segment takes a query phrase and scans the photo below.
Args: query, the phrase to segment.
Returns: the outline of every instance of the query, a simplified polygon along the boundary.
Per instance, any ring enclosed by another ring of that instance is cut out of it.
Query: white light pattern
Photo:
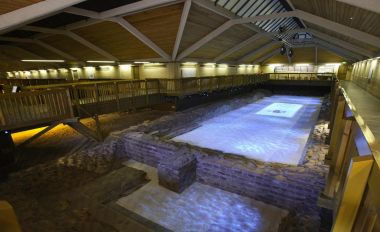
[[[229,153],[267,162],[272,162],[295,165],[299,163],[304,153],[305,146],[318,115],[321,102],[320,98],[289,96],[272,96],[253,103],[203,122],[201,126],[196,129],[176,137],[173,140]],[[293,106],[289,113],[283,113],[283,117],[276,117],[257,114],[259,112],[265,112],[268,106],[278,106],[280,102],[283,107],[285,103]]]

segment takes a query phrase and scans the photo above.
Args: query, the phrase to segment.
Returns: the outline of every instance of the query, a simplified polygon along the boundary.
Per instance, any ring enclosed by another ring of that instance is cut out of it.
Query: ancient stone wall
[[[190,110],[177,113],[127,129],[117,135],[118,140],[114,151],[121,157],[127,157],[157,168],[158,170],[160,184],[176,192],[182,192],[195,181],[210,185],[259,200],[276,206],[303,214],[312,215],[318,214],[317,205],[317,199],[323,188],[327,169],[323,162],[328,147],[324,143],[324,137],[328,135],[327,122],[320,122],[315,128],[302,164],[297,166],[281,164],[267,163],[238,156],[198,147],[170,140],[173,137],[195,127],[204,120],[240,107],[259,99],[266,95],[261,93],[255,95],[194,108]]]
[[[164,186],[176,192],[181,192],[195,180],[205,184],[208,184],[219,188],[246,196],[283,208],[290,210],[295,210],[301,213],[309,214],[317,212],[316,208],[317,199],[324,185],[326,170],[325,166],[304,166],[306,165],[296,166],[259,162],[259,161],[245,159],[245,158],[201,148],[181,143],[161,140],[157,137],[139,132],[126,134],[122,139],[124,145],[125,153],[127,157],[147,164],[158,168],[160,183]]]

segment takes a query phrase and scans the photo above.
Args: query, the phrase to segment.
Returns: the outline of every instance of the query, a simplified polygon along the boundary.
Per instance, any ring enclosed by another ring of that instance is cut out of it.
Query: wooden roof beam
[[[311,33],[312,35],[328,41],[342,47],[347,50],[350,50],[357,53],[365,56],[369,58],[373,57],[376,55],[371,51],[367,50],[363,48],[350,43],[332,36],[326,34],[321,32],[314,29],[308,28],[308,29],[304,31]]]
[[[350,59],[354,61],[363,60],[366,58],[362,56],[351,52],[343,49],[339,47],[325,41],[317,38],[314,38],[315,43],[325,48],[326,49],[336,53],[340,55],[345,58]]]
[[[277,49],[273,51],[258,58],[253,61],[252,60],[252,64],[258,64],[267,60],[276,55],[280,54],[280,49]]]
[[[186,49],[178,56],[178,60],[180,60],[184,58],[192,53],[204,45],[224,32],[233,26],[237,24],[241,24],[251,22],[255,22],[264,21],[272,19],[288,17],[291,15],[291,12],[281,12],[283,13],[278,13],[267,15],[261,15],[253,17],[248,18],[230,19],[220,26]],[[249,19],[249,21],[245,22],[246,19]]]
[[[104,19],[111,18],[117,16],[125,16],[126,14],[135,13],[148,9],[170,5],[181,2],[183,2],[183,0],[142,0],[137,2],[118,7],[110,10],[105,11],[100,13],[100,18]]]
[[[362,31],[346,26],[313,14],[299,10],[295,10],[293,11],[285,12],[282,17],[295,17],[322,27],[336,32],[358,40],[376,47],[380,48],[380,38]],[[249,17],[247,18],[241,18],[232,20],[234,24],[241,24],[253,22],[257,22],[258,21],[256,17]],[[262,15],[263,19],[261,21],[273,19],[277,18],[277,14],[270,14],[268,15]]]
[[[268,49],[271,48],[279,43],[278,41],[273,41],[255,50],[250,52],[237,60],[238,63],[243,63],[250,58],[258,54],[259,53]]]
[[[11,30],[15,29],[17,26],[24,25],[48,16],[66,8],[86,0],[45,0],[19,9],[11,12],[0,15],[0,33],[4,33]]]
[[[68,13],[87,17],[95,19],[105,20],[116,17],[122,17],[134,13],[140,12],[149,9],[166,6],[182,2],[185,0],[143,0],[137,2],[128,4],[108,10],[99,13],[95,11],[87,10],[75,7],[67,7],[64,11]]]
[[[227,50],[215,58],[214,61],[215,62],[219,61],[248,45],[259,39],[263,37],[270,37],[275,35],[279,33],[269,32],[265,32],[263,33],[258,33],[244,41]],[[295,30],[290,30],[284,33],[278,35],[284,35],[293,33],[293,34],[301,31],[305,31],[305,29],[293,29]]]
[[[114,61],[118,61],[118,58],[117,58],[106,51],[98,47],[94,44],[88,41],[76,34],[71,31],[58,29],[53,29],[40,27],[32,26],[26,26],[21,29],[23,30],[34,31],[43,33],[52,34],[57,34],[64,35],[76,41],[89,48],[102,55],[106,58]]]
[[[380,4],[379,4],[378,0],[359,0],[361,1],[353,0],[337,0],[337,1],[345,3],[356,7],[360,8],[380,14]]]
[[[175,61],[178,53],[178,51],[182,38],[183,34],[186,24],[188,16],[190,11],[191,5],[191,0],[186,0],[184,5],[182,13],[179,27],[177,32],[176,39],[173,49],[172,56],[172,60]]]
[[[237,51],[250,44],[263,37],[263,33],[258,33],[244,41],[239,43],[233,47],[229,49],[217,56],[214,60],[214,62],[217,62],[232,54]]]
[[[117,15],[124,15],[128,13],[148,8],[155,7],[159,6],[163,4],[178,2],[173,0],[162,0],[150,1],[146,0],[126,5],[100,13],[92,11],[86,10],[81,9],[73,7],[67,9],[66,12],[91,18],[95,20],[104,21],[109,21],[117,23],[132,34],[142,42],[158,54],[167,61],[173,60],[171,57],[157,45],[151,40],[121,16]],[[188,5],[188,10],[190,9],[190,5]],[[93,22],[97,23],[96,21]]]
[[[46,43],[39,40],[34,39],[18,38],[8,37],[0,36],[0,40],[3,41],[15,42],[24,43],[34,43],[43,47],[50,51],[59,55],[67,59],[72,60],[77,60],[76,58],[54,47]]]
[[[152,41],[131,24],[123,18],[122,17],[118,17],[111,20],[109,20],[117,23],[132,34],[142,42],[153,50],[163,58],[168,61],[172,60],[171,59],[170,55],[169,55],[158,46]]]
[[[346,26],[335,22],[315,15],[303,11],[297,10],[296,11],[296,17],[300,18],[306,21],[325,28],[347,36],[353,38],[370,45],[380,48],[380,38],[362,31]]]
[[[227,18],[228,19],[239,19],[240,17],[228,10],[218,5],[216,5],[212,2],[211,1],[197,0],[192,0],[195,4],[201,7],[211,11],[219,15]],[[257,33],[265,33],[266,31],[259,27],[255,25],[251,24],[241,24],[245,27]],[[279,39],[270,34],[264,34],[265,37],[266,35],[269,39],[273,40],[277,40]],[[286,41],[282,41],[289,46],[293,46],[291,44]]]
[[[38,59],[47,59],[43,57],[42,57],[39,55],[32,52],[31,52],[19,47],[10,45],[0,45],[1,47],[5,47],[5,48],[7,47],[19,49],[21,51],[26,55],[32,56],[29,58]],[[16,57],[20,57],[20,59],[23,59],[23,57],[17,56],[13,56]]]

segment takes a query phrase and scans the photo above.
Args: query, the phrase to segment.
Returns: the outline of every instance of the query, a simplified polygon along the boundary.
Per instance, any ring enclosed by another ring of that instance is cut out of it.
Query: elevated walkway
[[[332,84],[334,80],[335,75],[332,73],[270,73],[269,81],[267,83],[268,85],[279,86],[308,86],[312,87],[319,86],[323,87],[324,86],[330,87]]]
[[[44,125],[52,128],[60,123],[65,123],[69,122],[74,129],[83,128],[79,123],[77,118],[88,117],[95,117],[98,115],[115,112],[133,110],[139,108],[145,108],[155,106],[166,102],[166,97],[182,98],[186,96],[193,95],[216,93],[227,90],[258,85],[270,81],[281,81],[286,82],[292,85],[299,82],[304,82],[317,84],[323,82],[330,86],[335,75],[331,74],[303,73],[276,73],[272,74],[256,74],[193,78],[165,79],[127,80],[97,81],[73,83],[58,83],[47,85],[32,85],[23,87],[23,93],[5,94],[0,95],[0,130],[10,130],[12,131]],[[82,134],[88,135],[93,134],[86,131]]]
[[[21,93],[5,94],[0,95],[0,131],[9,130],[13,131],[18,129],[31,128],[43,125],[49,125],[51,128],[60,123],[70,124],[74,129],[83,128],[75,118],[88,117],[93,117],[101,114],[145,108],[157,105],[165,102],[165,96],[182,96],[215,91],[225,90],[230,88],[254,85],[267,81],[269,75],[263,74],[255,74],[253,75],[244,75],[215,77],[193,78],[169,79],[156,79],[121,81],[105,81],[82,83],[71,83],[47,85],[34,85],[23,88],[25,90]]]
[[[379,215],[380,209],[380,200],[379,202],[380,191],[378,183],[380,174],[380,148],[379,144],[380,138],[380,114],[380,100],[361,88],[353,82],[345,81],[336,81],[331,96],[331,100],[332,104],[331,108],[329,152],[326,158],[326,162],[329,166],[329,172],[324,191],[320,198],[320,206],[331,209],[333,213],[334,221],[332,231],[379,231],[378,223],[375,223]]]
[[[378,143],[380,142],[380,99],[374,96],[353,82],[349,81],[340,81],[340,86],[344,89],[345,93],[349,98],[357,113],[363,120],[362,126],[368,128],[369,132],[371,132],[375,138]]]

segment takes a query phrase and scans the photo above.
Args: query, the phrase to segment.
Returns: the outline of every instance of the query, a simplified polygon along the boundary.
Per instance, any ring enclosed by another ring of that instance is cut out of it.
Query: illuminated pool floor
[[[118,200],[117,204],[168,229],[178,232],[183,231],[194,231],[198,232],[209,231],[277,231],[282,218],[287,215],[287,211],[255,200],[209,186],[198,183],[194,183],[182,193],[178,194],[158,185],[157,170],[144,164],[133,161],[128,161],[126,165],[147,172],[148,176],[151,180],[149,183],[131,194]]]
[[[321,98],[311,97],[289,96],[275,95],[261,100],[203,122],[201,126],[189,132],[173,138],[174,141],[184,142],[201,147],[217,150],[267,162],[272,162],[295,165],[299,163],[303,155],[310,133],[314,126],[319,113],[321,102]]]

